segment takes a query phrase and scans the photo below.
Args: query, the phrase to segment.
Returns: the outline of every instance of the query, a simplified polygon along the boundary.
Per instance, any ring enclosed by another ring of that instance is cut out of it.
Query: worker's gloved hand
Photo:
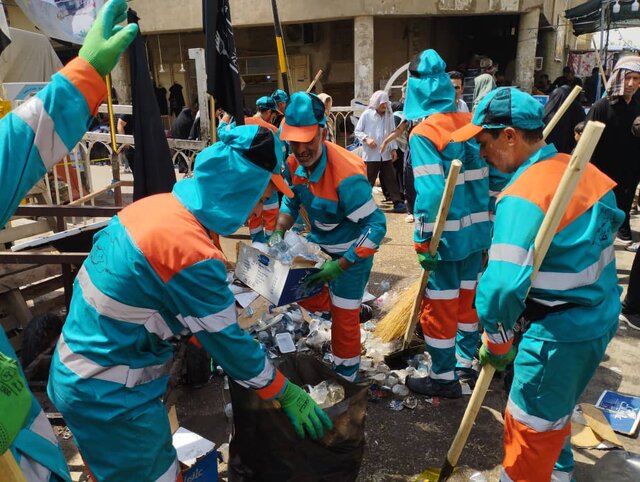
[[[31,405],[32,399],[24,378],[21,374],[16,361],[0,353],[0,455],[4,453],[9,447],[21,429],[28,415]]]
[[[290,381],[287,381],[287,385],[282,394],[278,399],[283,410],[290,420],[298,436],[304,438],[305,434],[314,439],[320,438],[324,435],[325,429],[331,430],[333,425],[330,419],[308,394],[301,388]]]
[[[270,247],[280,242],[284,239],[284,235],[285,231],[281,230],[275,230],[269,238],[267,243]]]
[[[341,275],[344,271],[341,267],[338,259],[334,260],[326,261],[322,266],[319,272],[308,276],[305,278],[304,283],[309,286],[327,283],[335,279]]]
[[[497,371],[504,371],[507,367],[513,360],[516,354],[516,349],[513,347],[510,348],[509,352],[503,355],[499,355],[492,352],[490,350],[484,343],[479,350],[479,361],[481,365],[489,364],[493,366]]]
[[[125,27],[117,25],[126,20],[127,5],[126,0],[109,0],[99,12],[93,25],[87,34],[79,55],[92,65],[99,74],[104,77],[114,68],[120,56],[136,37],[138,30],[138,24],[130,24]]]
[[[436,270],[437,265],[440,258],[440,256],[437,252],[435,257],[428,252],[422,253],[417,253],[418,260],[420,265],[425,271],[429,271],[431,272]]]

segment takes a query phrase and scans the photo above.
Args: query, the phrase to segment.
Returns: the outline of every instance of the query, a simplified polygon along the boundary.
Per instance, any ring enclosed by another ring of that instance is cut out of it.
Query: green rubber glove
[[[275,230],[269,238],[267,243],[270,247],[282,241],[284,238],[285,231],[281,230]]]
[[[513,346],[505,355],[499,355],[492,353],[484,343],[479,350],[479,361],[481,365],[489,364],[493,366],[497,371],[504,371],[507,367],[513,360],[516,354],[516,350]]]
[[[26,382],[21,374],[16,361],[0,353],[0,455],[5,453],[21,429],[29,413],[32,401],[30,392],[27,387]]]
[[[326,414],[304,390],[290,381],[287,381],[287,385],[282,394],[278,399],[283,410],[290,420],[295,430],[299,437],[304,438],[305,434],[314,439],[320,438],[324,435],[325,429],[331,430],[333,425],[330,419]]]
[[[307,276],[304,281],[305,285],[312,286],[312,285],[321,284],[327,283],[335,279],[341,275],[344,271],[339,264],[339,260],[331,260],[325,262],[322,266],[319,272]]]
[[[84,43],[79,52],[79,56],[89,62],[100,75],[104,77],[114,68],[120,56],[136,37],[138,30],[138,24],[130,24],[125,27],[116,25],[126,20],[127,5],[125,0],[109,0],[99,12],[93,25],[87,34]]]
[[[440,256],[437,252],[435,257],[432,257],[428,251],[424,253],[417,253],[418,260],[420,265],[425,271],[429,271],[431,272],[436,270],[437,265],[440,258]]]

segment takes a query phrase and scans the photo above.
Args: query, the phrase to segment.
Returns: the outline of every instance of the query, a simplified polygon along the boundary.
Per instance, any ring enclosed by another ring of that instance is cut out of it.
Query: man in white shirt
[[[455,91],[455,100],[458,112],[468,113],[469,111],[468,107],[466,103],[461,97],[462,93],[464,89],[464,78],[462,73],[458,71],[449,71],[448,74],[454,87]]]
[[[393,141],[381,148],[386,137],[396,129],[388,96],[385,91],[376,91],[371,97],[368,108],[362,114],[355,129],[354,135],[362,142],[362,156],[367,168],[367,176],[372,187],[380,174],[380,181],[385,187],[394,206],[393,212],[404,212],[406,208],[402,198],[399,185],[395,175],[393,164],[397,157],[397,143]]]

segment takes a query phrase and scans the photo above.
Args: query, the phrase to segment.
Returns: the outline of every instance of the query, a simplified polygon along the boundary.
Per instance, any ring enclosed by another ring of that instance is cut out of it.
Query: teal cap
[[[544,111],[542,104],[529,94],[514,87],[501,87],[490,92],[481,100],[473,116],[471,123],[452,133],[452,140],[456,142],[465,141],[476,135],[484,129],[502,129],[508,127],[512,127],[527,130],[541,129],[545,125],[543,121]]]
[[[286,91],[285,91],[281,89],[276,89],[271,95],[271,96],[276,103],[281,102],[283,102],[288,103],[290,99],[289,96]]]
[[[263,96],[259,98],[258,98],[256,102],[256,106],[258,109],[262,109],[277,110],[277,107],[276,102],[272,97],[268,96]]]
[[[314,94],[303,92],[295,92],[291,97],[285,111],[285,117],[281,125],[281,130],[280,137],[282,140],[299,142],[309,142],[315,135],[319,127],[324,127],[326,123],[325,110],[324,103]]]

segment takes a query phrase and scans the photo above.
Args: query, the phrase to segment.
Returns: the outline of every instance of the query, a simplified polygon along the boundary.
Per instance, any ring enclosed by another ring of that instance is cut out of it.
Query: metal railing
[[[353,142],[353,133],[355,126],[351,120],[351,116],[359,117],[366,107],[362,106],[337,106],[332,108],[329,116],[333,119],[333,123],[335,131],[334,134],[335,142],[345,148]]]

